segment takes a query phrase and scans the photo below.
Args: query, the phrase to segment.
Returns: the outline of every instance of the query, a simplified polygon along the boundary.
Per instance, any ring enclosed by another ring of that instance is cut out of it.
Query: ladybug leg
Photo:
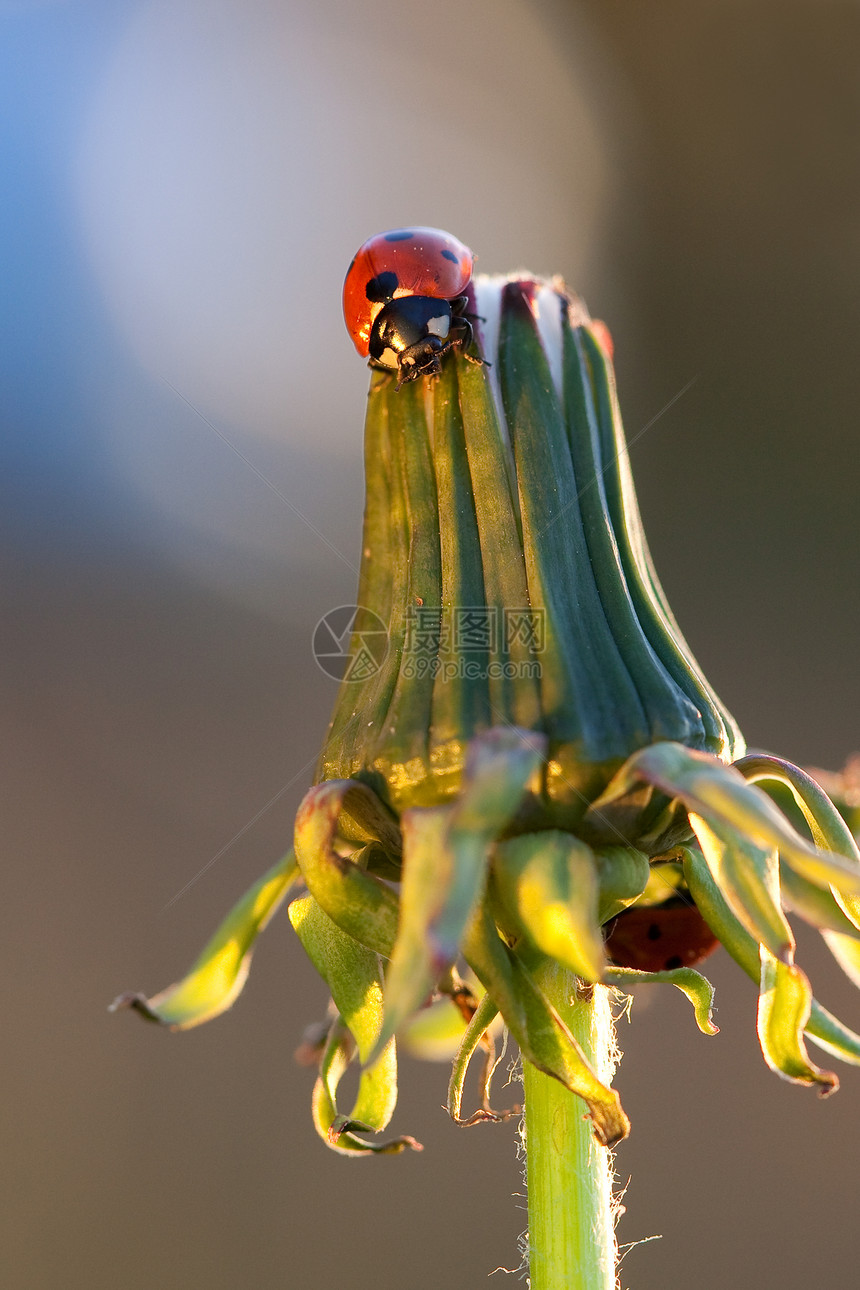
[[[461,295],[449,301],[452,313],[456,317],[461,317],[469,320],[485,322],[487,320],[482,316],[470,311],[466,307],[469,303],[467,295]]]
[[[452,336],[445,348],[449,348],[455,345],[459,345],[464,356],[469,362],[479,366],[492,366],[481,354],[475,355],[468,352],[470,347],[474,342],[474,332],[471,323],[467,317],[456,312],[452,320]]]

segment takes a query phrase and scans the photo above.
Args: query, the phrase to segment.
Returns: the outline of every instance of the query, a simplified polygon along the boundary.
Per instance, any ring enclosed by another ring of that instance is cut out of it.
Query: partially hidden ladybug
[[[370,366],[397,372],[397,390],[405,382],[440,373],[442,356],[457,345],[471,362],[484,362],[466,352],[474,337],[465,293],[472,276],[474,255],[461,241],[441,230],[421,226],[378,233],[362,245],[349,267],[344,284],[343,303],[346,326],[358,352],[369,359]]]
[[[634,907],[621,913],[607,926],[606,953],[615,965],[650,972],[658,972],[694,965],[710,955],[719,946],[719,941],[695,906],[680,899],[673,899],[661,906]]]

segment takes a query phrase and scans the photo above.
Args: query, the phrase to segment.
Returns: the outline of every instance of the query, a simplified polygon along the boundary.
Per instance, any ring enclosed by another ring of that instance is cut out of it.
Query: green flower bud
[[[398,391],[387,374],[374,375],[365,427],[367,494],[358,603],[386,622],[390,648],[374,675],[342,684],[317,779],[355,778],[369,784],[396,810],[444,802],[460,790],[467,745],[482,731],[509,724],[543,733],[549,745],[540,788],[523,801],[522,823],[582,830],[594,842],[637,841],[668,803],[647,790],[584,823],[585,811],[630,753],[665,738],[730,759],[744,750],[735,725],[700,673],[669,611],[651,566],[632,487],[604,330],[594,329],[582,305],[556,284],[514,279],[476,282],[474,306],[487,365],[447,362],[431,390],[418,381]],[[359,615],[352,649],[360,651],[363,626]],[[646,850],[660,849],[666,838],[652,838]]]
[[[372,374],[365,433],[366,508],[352,656],[365,660],[342,683],[316,776],[297,817],[294,849],[229,915],[185,980],[151,999],[129,994],[117,1001],[175,1028],[188,1028],[227,1009],[242,989],[255,937],[299,879],[308,890],[290,905],[290,921],[331,992],[335,1017],[321,1033],[320,1072],[312,1102],[317,1129],[327,1143],[345,1153],[394,1152],[418,1145],[405,1136],[378,1143],[395,1107],[398,1034],[432,1055],[459,1040],[447,1105],[458,1124],[505,1117],[489,1107],[493,1026],[500,1015],[528,1062],[585,1100],[597,1141],[611,1146],[630,1128],[604,1063],[588,1054],[564,1018],[559,989],[583,999],[642,981],[667,982],[689,996],[700,1030],[712,1035],[712,989],[693,967],[719,941],[760,986],[756,1029],[766,1062],[784,1078],[831,1092],[838,1081],[808,1058],[806,1038],[849,1063],[860,1064],[860,1039],[817,1003],[794,957],[795,943],[786,910],[815,924],[852,981],[860,981],[860,853],[847,825],[815,780],[777,757],[744,755],[742,736],[691,657],[660,588],[642,531],[618,409],[607,333],[559,283],[516,277],[471,283],[468,307],[484,362],[460,353],[471,332],[461,320],[457,342],[433,352],[439,376]],[[485,1055],[481,1110],[461,1117],[463,1080],[479,1047]],[[353,1056],[364,1069],[350,1114],[336,1105],[339,1080]],[[385,657],[364,649],[364,634],[381,619],[388,635]]]

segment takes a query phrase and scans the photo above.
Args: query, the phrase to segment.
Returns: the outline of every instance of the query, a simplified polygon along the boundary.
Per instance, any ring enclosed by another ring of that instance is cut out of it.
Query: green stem
[[[524,1061],[525,1111],[529,1229],[530,1283],[532,1290],[613,1290],[616,1286],[616,1245],[611,1201],[612,1154],[595,1141],[583,1102],[560,1083]],[[541,980],[542,991],[561,1016],[599,1077],[609,1083],[614,1063],[614,1030],[607,989],[598,986],[578,994],[575,976],[549,961]]]

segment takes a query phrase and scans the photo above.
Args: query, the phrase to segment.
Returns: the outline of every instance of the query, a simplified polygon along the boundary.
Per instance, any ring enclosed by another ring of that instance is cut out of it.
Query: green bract
[[[664,598],[642,532],[621,425],[606,335],[557,281],[479,280],[475,288],[485,366],[447,355],[440,378],[395,387],[390,375],[372,375],[366,422],[366,506],[353,655],[366,661],[342,683],[315,780],[298,813],[293,851],[229,915],[186,980],[149,1000],[135,994],[119,1000],[176,1029],[188,1028],[229,1008],[245,981],[253,941],[293,885],[307,889],[290,905],[290,920],[333,997],[312,1108],[319,1133],[344,1153],[391,1152],[418,1145],[409,1137],[377,1142],[396,1104],[396,1037],[431,1055],[457,1047],[447,1105],[458,1123],[501,1117],[488,1104],[494,1050],[490,1029],[499,1015],[528,1062],[584,1099],[598,1141],[616,1143],[630,1128],[617,1095],[555,1005],[561,972],[576,995],[648,981],[670,983],[690,997],[699,1029],[713,1035],[711,986],[692,966],[697,952],[626,963],[605,939],[606,926],[635,908],[652,910],[658,940],[661,910],[692,905],[760,989],[757,1030],[765,1060],[781,1077],[831,1092],[838,1080],[808,1058],[806,1039],[848,1062],[860,1063],[860,1039],[817,1004],[795,958],[788,911],[816,925],[851,980],[860,981],[860,853],[846,824],[816,781],[781,759],[745,753],[740,733],[696,666]],[[461,1119],[463,1081],[470,1058],[481,1047],[485,1055],[482,1109]],[[388,649],[379,663],[364,651],[362,609],[383,620]],[[350,1114],[337,1109],[337,1083],[353,1057],[364,1069]]]

